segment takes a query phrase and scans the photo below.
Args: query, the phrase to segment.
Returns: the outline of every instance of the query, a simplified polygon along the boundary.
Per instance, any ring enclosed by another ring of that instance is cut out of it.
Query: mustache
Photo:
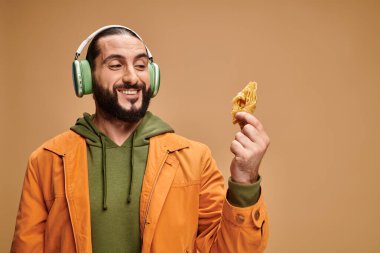
[[[127,83],[125,83],[123,84],[115,85],[113,88],[114,90],[119,89],[140,89],[145,90],[145,86],[146,87],[144,83],[140,83],[132,85]]]

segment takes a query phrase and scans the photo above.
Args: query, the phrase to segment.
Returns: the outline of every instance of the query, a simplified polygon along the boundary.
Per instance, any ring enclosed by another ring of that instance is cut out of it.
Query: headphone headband
[[[105,30],[112,28],[123,28],[133,33],[143,42],[145,47],[147,51],[148,57],[152,62],[153,60],[153,59],[152,55],[140,36],[133,30],[125,26],[117,25],[108,25],[103,27],[102,27],[97,30],[90,35],[89,34],[88,38],[83,41],[78,48],[75,55],[75,60],[77,60],[84,48],[96,35]]]

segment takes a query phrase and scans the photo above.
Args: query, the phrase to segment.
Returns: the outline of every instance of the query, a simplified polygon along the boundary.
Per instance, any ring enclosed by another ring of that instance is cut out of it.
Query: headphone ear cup
[[[160,84],[160,71],[159,67],[156,63],[152,62],[149,62],[148,66],[149,70],[150,80],[151,93],[151,97],[155,97],[157,94],[159,90]]]
[[[80,60],[80,66],[82,77],[83,89],[83,93],[84,95],[93,93],[92,92],[92,73],[90,65],[88,61],[86,60]]]
[[[72,65],[72,75],[74,87],[75,92],[78,97],[81,97],[86,94],[91,94],[92,92],[92,82],[91,69],[88,61],[86,60],[75,60]]]
[[[82,77],[81,73],[80,64],[78,60],[75,60],[72,65],[72,76],[74,88],[75,92],[77,97],[82,97],[83,95],[83,88]]]

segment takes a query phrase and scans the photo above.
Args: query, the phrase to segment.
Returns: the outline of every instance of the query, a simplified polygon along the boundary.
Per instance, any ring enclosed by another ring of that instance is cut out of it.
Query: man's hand
[[[232,180],[239,183],[252,183],[257,182],[259,166],[264,155],[269,145],[270,140],[261,123],[257,118],[250,114],[245,112],[237,112],[236,117],[242,130],[235,134],[235,140],[232,141],[230,148],[231,152],[236,156],[232,160],[230,168]]]

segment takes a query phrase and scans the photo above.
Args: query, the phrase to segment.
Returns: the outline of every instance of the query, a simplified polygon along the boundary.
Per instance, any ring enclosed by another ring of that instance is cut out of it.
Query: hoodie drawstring
[[[99,134],[98,137],[99,135],[101,143],[102,151],[102,165],[103,183],[103,210],[107,210],[107,178],[106,159],[106,150],[105,141],[103,136]]]
[[[132,187],[133,180],[133,176],[134,160],[134,143],[135,135],[136,131],[134,131],[132,137],[131,154],[130,160],[131,166],[131,172],[129,186],[128,192],[127,203],[128,205],[131,201]]]
[[[103,184],[103,210],[107,210],[107,176],[106,155],[106,147],[104,138],[105,137],[100,134],[99,134],[102,150],[102,164]],[[131,157],[130,158],[131,168],[131,172],[129,186],[128,192],[127,203],[128,204],[131,202],[132,192],[133,175],[134,163],[134,145],[135,135],[136,131],[134,131],[132,137]]]
[[[95,129],[92,123],[92,119],[90,115],[89,114],[85,114],[84,116],[84,120],[85,120],[92,130],[99,138],[101,143],[102,153],[102,161],[103,189],[103,210],[107,210],[107,183],[106,156],[106,149],[104,137]]]

